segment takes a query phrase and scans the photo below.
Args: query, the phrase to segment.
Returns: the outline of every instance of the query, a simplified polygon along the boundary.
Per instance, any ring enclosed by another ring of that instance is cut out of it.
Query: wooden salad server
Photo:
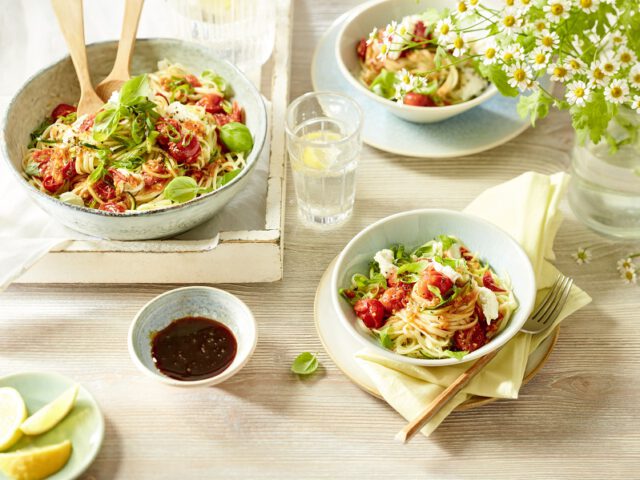
[[[93,113],[100,109],[104,103],[93,88],[89,73],[85,46],[83,14],[83,5],[82,0],[51,0],[60,28],[66,41],[75,70],[78,77],[81,92],[77,110],[79,116]]]
[[[126,0],[123,24],[116,57],[113,68],[110,74],[96,86],[96,91],[99,97],[107,103],[113,92],[120,90],[122,86],[130,77],[129,69],[135,43],[139,22],[144,0]]]

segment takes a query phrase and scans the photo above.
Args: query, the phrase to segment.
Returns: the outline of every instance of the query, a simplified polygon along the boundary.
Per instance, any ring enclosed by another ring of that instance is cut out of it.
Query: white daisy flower
[[[456,4],[454,11],[456,16],[462,19],[470,15],[474,12],[475,8],[476,7],[472,6],[468,0],[459,0]]]
[[[516,60],[515,64],[508,66],[506,71],[508,78],[508,82],[510,86],[519,88],[522,91],[527,90],[531,85],[532,75],[531,68],[525,63]]]
[[[635,64],[631,69],[629,73],[629,81],[633,87],[638,88],[640,88],[640,64]]]
[[[598,10],[599,0],[576,0],[575,3],[580,9],[586,13],[592,13]]]
[[[570,83],[566,86],[566,90],[565,95],[567,100],[570,105],[584,106],[590,98],[591,94],[591,88],[583,81],[575,81]]]
[[[640,113],[640,96],[636,95],[633,98],[633,100],[631,105],[631,109],[635,110],[638,113]]]
[[[522,60],[524,57],[524,52],[523,47],[516,43],[513,43],[502,48],[500,52],[500,57],[504,63],[508,63],[515,60]]]
[[[385,27],[383,34],[386,37],[390,37],[394,35],[396,31],[397,27],[397,21],[394,20],[389,24]]]
[[[437,37],[439,45],[447,45],[451,43],[455,38],[455,34],[453,25],[451,17],[447,17],[447,18],[439,20],[437,23],[434,31]]]
[[[628,99],[629,92],[629,88],[628,84],[626,80],[617,79],[613,79],[607,86],[604,91],[605,97],[610,103],[620,104],[625,103]]]
[[[491,38],[483,47],[481,52],[480,52],[483,56],[483,64],[487,65],[495,64],[498,58],[498,54],[497,50],[498,48],[495,39]]]
[[[467,37],[463,32],[459,32],[448,46],[447,48],[450,50],[453,50],[452,55],[455,57],[461,57],[466,53],[468,49],[467,41]]]
[[[416,77],[407,70],[403,68],[401,71],[396,74],[396,78],[400,80],[399,84],[401,91],[406,92],[413,90],[417,85]]]
[[[569,17],[569,13],[571,6],[569,0],[548,0],[547,5],[543,6],[543,10],[546,14],[546,18],[551,22],[556,23]]]
[[[557,48],[559,44],[559,35],[555,32],[551,32],[547,29],[545,29],[536,33],[536,46],[542,48],[547,51],[551,51]]]
[[[517,4],[518,10],[521,15],[523,15],[528,12],[529,8],[530,9],[534,2],[533,0],[520,0]]]
[[[537,32],[541,32],[545,30],[548,30],[549,26],[549,23],[544,19],[538,19],[540,20],[536,20],[533,24],[533,30]]]
[[[540,47],[536,47],[530,54],[531,62],[530,62],[534,70],[539,71],[547,68],[547,65],[549,61],[549,53],[544,50]]]
[[[618,30],[612,32],[611,31],[609,40],[615,47],[626,46],[627,44],[627,37],[624,35]]]
[[[624,270],[629,270],[636,271],[636,265],[631,257],[627,257],[629,258],[625,258],[618,260],[617,265],[617,269],[620,273]]]
[[[379,45],[379,50],[380,50],[378,55],[377,58],[382,61],[386,60],[386,59],[390,52],[390,41],[386,38],[385,38],[382,44]]]
[[[635,271],[636,270],[632,270],[628,269],[629,270],[622,270],[620,273],[621,278],[628,284],[636,284],[637,282],[637,275]]]
[[[370,33],[366,42],[367,45],[371,45],[372,44],[378,40],[378,30],[375,26],[372,31]]]
[[[637,58],[636,53],[624,46],[619,48],[617,55],[617,59],[620,64],[625,66],[637,63]]]
[[[570,72],[571,72],[570,68],[565,64],[553,63],[548,66],[547,73],[551,76],[551,80],[555,82],[561,82],[563,83],[569,80],[571,76]]]
[[[499,27],[503,33],[505,33],[509,36],[515,35],[517,33],[521,30],[521,25],[522,23],[517,11],[508,7],[504,12],[503,16],[499,24]]]
[[[611,49],[601,55],[599,59],[601,63],[601,68],[604,74],[608,76],[611,76],[616,74],[620,67],[620,62],[615,58],[615,54]]]
[[[516,0],[505,0],[505,4],[507,8],[510,8],[515,6],[516,2]]]
[[[587,264],[589,263],[592,257],[591,251],[586,248],[580,247],[579,247],[577,251],[571,255],[574,259],[578,265]]]
[[[589,81],[593,84],[599,86],[604,86],[606,82],[606,75],[602,69],[601,63],[598,59],[590,64],[588,75]]]
[[[565,64],[570,71],[574,73],[581,73],[585,65],[583,61],[577,58],[571,57],[567,57],[565,63]]]

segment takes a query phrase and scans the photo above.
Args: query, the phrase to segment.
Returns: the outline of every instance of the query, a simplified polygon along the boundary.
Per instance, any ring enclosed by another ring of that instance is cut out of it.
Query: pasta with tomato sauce
[[[377,337],[382,346],[399,354],[417,358],[460,358],[488,343],[509,321],[518,304],[508,284],[474,253],[470,251],[455,237],[442,235],[407,253],[401,244],[377,252],[371,264],[369,275],[355,274],[350,286],[340,291],[343,297],[350,302],[362,325]]]
[[[220,188],[234,179],[245,166],[247,155],[253,147],[253,137],[244,123],[244,112],[238,103],[230,98],[232,92],[224,79],[210,70],[197,77],[181,66],[164,60],[158,64],[159,71],[131,78],[96,114],[78,116],[74,105],[61,104],[54,108],[49,117],[31,135],[31,141],[23,162],[23,174],[34,187],[69,204],[116,213],[159,209],[185,202]]]

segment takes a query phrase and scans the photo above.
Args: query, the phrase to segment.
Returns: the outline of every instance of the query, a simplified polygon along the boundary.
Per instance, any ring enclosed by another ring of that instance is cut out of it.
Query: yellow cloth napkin
[[[530,172],[489,189],[476,198],[465,210],[489,221],[511,234],[521,245],[529,256],[535,271],[538,289],[538,302],[542,299],[559,273],[549,261],[554,259],[553,242],[562,220],[558,207],[566,189],[569,178],[565,173],[558,173],[551,176]],[[481,372],[422,429],[422,434],[430,435],[455,407],[473,395],[502,398],[517,398],[526,369],[528,357],[553,330],[559,322],[592,300],[586,293],[574,285],[567,302],[553,327],[537,335],[518,333]],[[470,367],[469,363],[446,367],[418,367],[389,360],[368,350],[356,353],[356,360],[370,377],[377,389],[389,404],[408,420],[415,418],[425,407],[464,371]]]

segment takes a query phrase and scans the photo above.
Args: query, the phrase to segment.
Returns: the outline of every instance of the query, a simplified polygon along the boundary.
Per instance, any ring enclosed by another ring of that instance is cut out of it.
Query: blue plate
[[[335,21],[319,42],[312,61],[311,74],[314,91],[333,91],[347,94],[359,103],[364,112],[363,140],[366,144],[387,152],[410,157],[437,158],[458,157],[485,151],[500,145],[514,138],[528,128],[530,124],[528,120],[520,118],[516,110],[517,98],[508,98],[497,95],[480,105],[462,114],[436,124],[418,124],[405,121],[395,116],[382,106],[373,102],[351,85],[342,75],[337,63],[335,48],[338,32],[350,11]]]

